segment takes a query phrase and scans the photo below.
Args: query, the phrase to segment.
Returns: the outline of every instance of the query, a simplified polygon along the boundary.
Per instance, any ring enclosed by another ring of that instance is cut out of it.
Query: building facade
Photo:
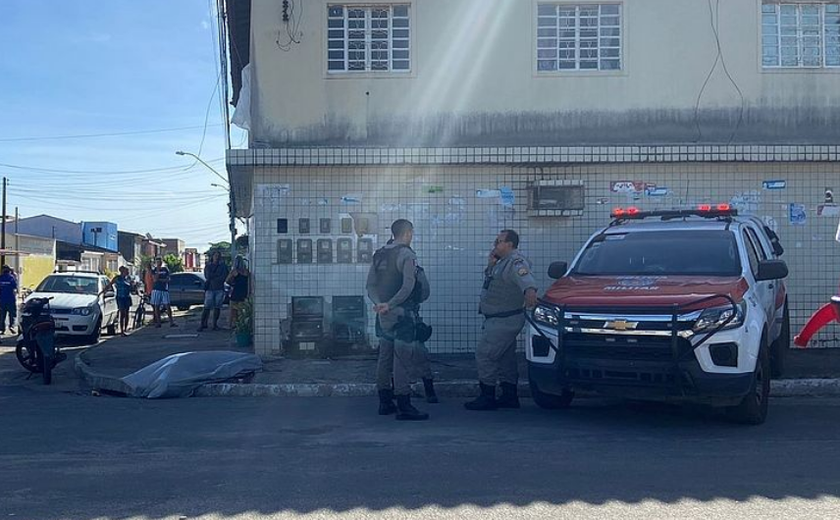
[[[543,290],[550,284],[545,272],[551,260],[570,260],[589,235],[609,222],[609,209],[626,204],[661,209],[722,201],[759,216],[781,235],[790,269],[790,306],[794,330],[836,290],[835,232],[840,211],[833,198],[840,180],[840,2],[783,2],[744,0],[713,4],[698,0],[627,0],[620,2],[473,0],[415,0],[403,2],[308,2],[305,12],[284,13],[283,2],[252,0],[247,3],[247,25],[230,23],[231,42],[240,52],[234,67],[238,121],[250,129],[250,149],[229,151],[227,160],[239,216],[251,218],[251,245],[255,284],[255,340],[258,354],[277,353],[288,333],[289,301],[296,296],[362,296],[371,253],[387,241],[392,220],[408,217],[416,226],[416,249],[434,288],[424,314],[436,331],[429,348],[436,352],[472,352],[481,325],[476,306],[487,254],[499,229],[518,229]],[[824,335],[818,344],[834,347],[837,339]]]
[[[97,247],[111,251],[118,251],[119,247],[118,242],[118,228],[117,224],[109,222],[81,222],[82,232],[83,244],[91,246]]]

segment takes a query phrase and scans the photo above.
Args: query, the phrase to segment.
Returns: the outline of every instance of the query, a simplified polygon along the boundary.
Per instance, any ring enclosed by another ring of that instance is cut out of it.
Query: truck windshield
[[[621,234],[603,234],[595,238],[586,249],[571,273],[579,275],[671,275],[740,276],[741,269],[737,244],[733,232],[723,230],[635,232]]]

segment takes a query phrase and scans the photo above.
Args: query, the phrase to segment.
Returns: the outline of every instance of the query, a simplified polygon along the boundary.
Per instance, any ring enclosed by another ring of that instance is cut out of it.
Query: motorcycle
[[[20,322],[20,334],[16,348],[16,355],[19,362],[23,367],[33,373],[42,373],[44,384],[49,385],[52,380],[52,370],[60,362],[66,360],[66,354],[62,353],[56,345],[55,336],[55,324],[50,312],[49,302],[52,298],[30,298],[24,305]]]

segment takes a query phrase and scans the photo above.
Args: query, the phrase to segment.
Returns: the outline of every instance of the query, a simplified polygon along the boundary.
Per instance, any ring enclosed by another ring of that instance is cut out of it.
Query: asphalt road
[[[0,380],[0,519],[158,519],[367,518],[434,518],[487,519],[534,518],[704,518],[838,518],[840,506],[840,400],[773,400],[769,422],[760,428],[735,425],[702,411],[615,403],[591,399],[565,412],[545,412],[528,401],[522,410],[491,413],[466,413],[456,401],[429,407],[434,417],[426,423],[401,423],[375,415],[372,399],[296,399],[216,398],[151,401],[85,395],[70,385],[44,388],[35,381]]]

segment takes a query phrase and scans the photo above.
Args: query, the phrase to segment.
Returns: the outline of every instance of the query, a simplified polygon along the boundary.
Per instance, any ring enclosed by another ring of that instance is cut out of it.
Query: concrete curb
[[[278,384],[250,384],[219,383],[202,385],[193,395],[200,397],[365,397],[377,395],[375,384],[365,383],[300,383]],[[798,379],[776,380],[771,382],[771,397],[840,397],[840,378],[827,379]],[[75,372],[87,385],[93,389],[128,395],[130,391],[129,387],[118,377],[99,373],[92,369],[85,359],[85,352],[81,352],[75,357],[74,366]],[[438,395],[447,398],[463,398],[474,397],[479,393],[476,381],[442,381],[435,385]],[[424,396],[422,383],[411,386],[413,395],[419,397]],[[520,384],[519,389],[521,397],[530,397],[530,390],[527,384]]]

